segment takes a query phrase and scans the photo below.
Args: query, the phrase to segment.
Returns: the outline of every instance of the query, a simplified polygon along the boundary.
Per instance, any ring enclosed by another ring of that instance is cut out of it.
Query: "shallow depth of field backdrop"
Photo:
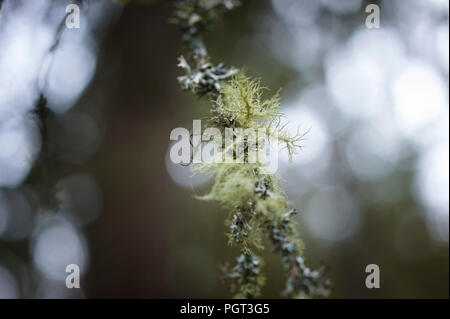
[[[40,210],[30,204],[35,190],[21,186],[41,147],[38,129],[30,114],[38,95],[36,84],[42,60],[48,50],[69,1],[31,0],[3,0],[0,12],[0,298],[141,297],[226,297],[231,296],[219,280],[218,266],[238,253],[227,245],[223,222],[227,212],[220,211],[216,205],[195,200],[194,195],[206,193],[211,181],[204,177],[190,177],[189,168],[174,165],[168,160],[169,132],[176,127],[192,128],[192,120],[204,117],[211,105],[179,90],[176,61],[181,52],[180,33],[169,23],[170,7],[164,0],[149,5],[129,4],[123,8],[111,0],[88,1],[81,11],[81,28],[64,30],[43,90],[57,116],[49,130],[58,154],[57,174],[60,209],[54,212]],[[282,87],[282,109],[290,120],[289,129],[309,130],[303,148],[288,166],[286,154],[280,156],[280,170],[289,198],[299,210],[298,218],[309,266],[327,265],[333,285],[332,298],[372,298],[449,297],[449,4],[447,0],[375,1],[343,0],[243,0],[243,6],[226,15],[205,38],[214,62],[247,67],[248,75],[260,77],[273,92]],[[263,253],[269,278],[262,295],[277,298],[285,283],[280,261],[269,249]],[[76,262],[82,270],[81,289],[65,288],[65,265]],[[365,6],[377,2],[381,9],[381,29],[365,28]],[[374,263],[381,267],[381,289],[365,288],[365,266]]]

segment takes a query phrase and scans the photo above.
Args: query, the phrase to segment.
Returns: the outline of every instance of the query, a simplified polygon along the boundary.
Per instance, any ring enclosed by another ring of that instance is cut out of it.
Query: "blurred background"
[[[81,9],[81,29],[64,29],[56,50],[49,51],[69,1],[33,0],[2,0],[0,12],[0,298],[93,298],[97,297],[174,298],[201,298],[230,297],[226,287],[220,283],[218,266],[238,256],[237,248],[227,246],[223,221],[229,212],[220,211],[215,204],[198,201],[192,196],[206,193],[212,181],[204,176],[190,177],[190,167],[177,166],[168,160],[169,134],[174,127],[192,127],[192,120],[206,116],[211,105],[178,88],[176,60],[182,51],[178,29],[167,23],[171,10],[166,0],[148,4],[130,3],[124,7],[111,0],[85,1]],[[307,264],[313,267],[326,265],[334,285],[331,298],[449,298],[449,4],[447,0],[374,1],[352,0],[243,0],[243,6],[227,14],[205,37],[214,63],[223,62],[237,67],[246,66],[249,75],[259,77],[274,91],[282,87],[282,108],[291,129],[309,130],[303,147],[289,166],[286,153],[281,155],[279,172],[290,200],[299,211],[298,222],[305,243]],[[56,178],[57,209],[46,209],[35,204],[37,189],[26,182],[42,146],[38,125],[31,115],[41,88],[56,116],[49,123],[48,132],[58,158],[50,173]],[[263,253],[268,280],[263,297],[278,298],[286,283],[281,263],[268,247]],[[81,266],[81,289],[65,288],[65,265],[74,263]],[[374,263],[381,269],[381,289],[365,288],[365,266]],[[366,6],[371,3],[380,5],[380,29],[366,29]],[[43,81],[42,64],[50,58],[52,62]]]

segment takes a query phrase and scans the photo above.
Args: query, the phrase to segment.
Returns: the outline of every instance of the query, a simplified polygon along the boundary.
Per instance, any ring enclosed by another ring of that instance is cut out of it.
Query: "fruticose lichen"
[[[287,277],[284,295],[299,298],[328,295],[330,283],[324,278],[322,269],[313,271],[306,267],[302,255],[303,244],[299,237],[293,216],[297,213],[289,204],[286,196],[280,187],[278,177],[268,173],[265,166],[259,161],[249,161],[247,155],[250,148],[261,150],[265,147],[266,139],[257,139],[251,145],[244,134],[235,134],[234,141],[230,146],[222,145],[222,154],[231,154],[232,161],[227,163],[213,161],[196,165],[194,170],[214,174],[214,183],[209,193],[198,199],[218,202],[222,209],[231,212],[227,221],[229,244],[240,247],[240,253],[233,268],[225,267],[224,279],[230,284],[230,288],[236,298],[253,298],[261,295],[261,288],[265,281],[261,270],[262,260],[256,253],[264,248],[263,236],[267,236],[275,252],[280,255]],[[301,134],[290,136],[281,124],[280,100],[278,93],[267,99],[263,98],[265,88],[260,85],[260,81],[248,78],[244,73],[233,68],[227,68],[222,64],[215,66],[211,62],[200,34],[221,14],[237,6],[239,2],[232,0],[175,0],[174,5],[174,13],[171,21],[180,27],[187,58],[180,57],[178,65],[185,70],[185,75],[178,77],[182,88],[212,101],[209,122],[210,126],[218,129],[222,132],[229,128],[247,130],[263,130],[266,136],[277,140],[286,148],[290,156],[300,147]],[[243,158],[239,158],[233,150],[239,145],[243,145],[245,150]]]
[[[328,291],[329,282],[323,278],[321,271],[312,271],[305,266],[301,254],[303,245],[298,236],[294,221],[292,217],[297,212],[290,207],[285,194],[279,186],[278,177],[264,172],[265,168],[263,164],[257,161],[253,163],[245,162],[229,163],[214,162],[198,164],[194,170],[215,174],[214,183],[209,193],[199,199],[217,201],[224,210],[232,211],[227,222],[229,243],[240,247],[241,253],[235,266],[226,277],[234,280],[233,288],[237,297],[257,297],[261,290],[259,286],[264,283],[260,269],[260,259],[255,253],[263,248],[263,236],[266,235],[272,243],[275,252],[281,256],[284,267],[288,275],[287,285],[284,293],[292,297],[325,296]],[[259,80],[251,80],[242,73],[238,73],[230,81],[224,82],[220,97],[213,103],[210,122],[222,131],[231,125],[235,128],[252,129],[264,129],[267,136],[276,137],[280,143],[284,144],[292,154],[299,145],[302,135],[289,136],[280,124],[282,114],[279,110],[279,101],[278,94],[268,99],[262,99],[262,88]],[[217,122],[217,116],[233,118],[233,122]],[[265,144],[257,142],[256,148],[263,148]],[[239,135],[234,143],[239,143]]]

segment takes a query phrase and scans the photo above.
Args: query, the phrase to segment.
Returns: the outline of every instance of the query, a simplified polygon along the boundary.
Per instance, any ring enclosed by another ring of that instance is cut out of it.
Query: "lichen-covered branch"
[[[323,278],[323,271],[313,271],[306,267],[302,255],[302,243],[299,237],[292,217],[295,213],[295,209],[290,208],[286,197],[279,185],[277,175],[268,174],[264,165],[260,161],[250,162],[246,156],[240,161],[225,163],[215,160],[196,165],[195,170],[209,173],[215,176],[213,185],[209,193],[199,199],[217,201],[222,208],[232,213],[227,221],[229,244],[239,246],[241,251],[236,264],[231,270],[227,269],[224,276],[230,284],[232,292],[239,298],[259,297],[264,280],[261,270],[262,261],[255,255],[255,251],[263,248],[263,235],[266,234],[273,246],[275,252],[280,255],[287,275],[285,295],[296,298],[326,296],[329,291],[329,281]],[[180,56],[178,65],[185,70],[185,75],[178,77],[182,89],[191,91],[200,97],[212,97],[213,104],[211,109],[210,124],[222,132],[227,128],[263,130],[268,138],[274,138],[284,145],[290,156],[300,147],[301,134],[289,135],[281,124],[280,100],[278,93],[267,99],[263,98],[264,90],[259,80],[252,80],[236,69],[225,68],[222,63],[213,67],[200,33],[207,28],[219,15],[237,6],[237,0],[175,0],[174,5],[174,13],[171,21],[180,27],[187,58]],[[265,146],[265,140],[258,140],[253,145],[249,145],[247,137],[236,134],[232,145],[233,149],[239,144],[262,150]],[[221,156],[229,151],[225,145],[220,145],[223,149]],[[237,160],[235,152],[231,152],[233,159]]]
[[[271,220],[267,220],[265,230],[269,234],[269,238],[273,245],[274,251],[281,256],[283,265],[286,271],[288,277],[284,294],[296,298],[301,298],[313,296],[325,296],[329,293],[330,283],[328,279],[324,278],[323,273],[323,269],[313,271],[306,267],[295,239],[297,234],[293,225],[292,216],[297,213],[295,209],[291,209],[281,215],[277,215]]]
[[[230,270],[226,265],[222,270],[224,274],[223,279],[229,286],[231,291],[234,295],[234,298],[240,299],[244,298],[249,299],[256,298],[261,296],[261,289],[265,282],[265,278],[261,272],[261,265],[262,263],[259,257],[251,253],[242,253],[236,258],[237,264]]]
[[[177,77],[184,90],[189,90],[198,95],[203,96],[208,95],[214,98],[219,97],[220,87],[220,82],[229,78],[238,71],[233,68],[226,68],[223,64],[213,65],[210,60],[206,47],[200,33],[210,26],[212,22],[216,19],[223,13],[236,7],[240,3],[235,0],[176,0],[174,3],[174,12],[170,21],[178,26],[182,33],[182,40],[187,53],[186,57],[180,55],[178,66],[184,69],[185,75]]]

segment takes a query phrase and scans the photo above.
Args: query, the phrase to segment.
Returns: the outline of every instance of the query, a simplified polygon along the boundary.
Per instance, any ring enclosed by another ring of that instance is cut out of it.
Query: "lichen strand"
[[[287,283],[284,294],[293,297],[326,296],[328,292],[329,282],[323,278],[322,271],[312,271],[305,266],[301,254],[302,246],[292,217],[296,211],[289,208],[286,196],[279,186],[277,175],[263,174],[264,168],[260,162],[252,163],[243,163],[208,163],[200,164],[194,169],[215,174],[215,180],[210,192],[199,199],[217,201],[221,207],[232,212],[230,218],[227,220],[229,243],[241,247],[241,256],[252,256],[255,250],[263,249],[262,233],[266,233],[272,244],[275,252],[281,256],[284,267],[287,273]],[[263,99],[262,94],[263,89],[259,80],[251,80],[241,72],[233,77],[230,81],[223,84],[223,89],[212,110],[211,122],[222,131],[232,123],[232,127],[246,129],[263,129],[268,136],[276,137],[287,147],[290,152],[294,152],[300,139],[299,135],[291,137],[285,132],[280,124],[282,115],[279,110],[279,100],[278,95],[268,99]],[[234,148],[240,139],[235,138]],[[228,119],[227,121],[218,121],[217,118]],[[236,270],[232,270],[233,275],[227,277],[236,276]],[[263,148],[262,144],[258,143],[257,148]],[[247,289],[243,287],[240,291]]]
[[[262,262],[259,257],[251,253],[243,253],[236,258],[237,263],[230,271],[226,265],[222,270],[224,274],[223,279],[229,285],[231,292],[235,295],[232,297],[239,299],[245,298],[249,299],[261,296],[261,289],[265,282],[265,278],[261,271]]]
[[[182,33],[183,44],[187,53],[186,59],[183,55],[179,59],[178,66],[184,69],[186,74],[177,78],[183,90],[188,90],[200,96],[207,96],[216,99],[219,95],[221,87],[220,82],[229,78],[238,71],[233,68],[227,68],[222,64],[214,65],[209,62],[209,56],[200,33],[208,28],[219,16],[239,5],[239,1],[235,0],[174,0],[174,11],[172,16],[170,22],[178,26]]]
[[[218,202],[221,207],[231,213],[226,222],[230,244],[240,247],[240,253],[235,266],[230,270],[226,268],[224,277],[230,284],[231,289],[237,298],[251,298],[260,296],[261,288],[264,283],[264,277],[261,272],[262,261],[255,255],[255,251],[263,248],[262,238],[265,233],[273,245],[275,252],[280,255],[287,274],[287,282],[284,295],[297,298],[328,295],[329,282],[323,278],[323,271],[312,271],[303,264],[302,247],[292,216],[296,211],[290,209],[285,195],[279,185],[277,176],[268,174],[264,166],[258,161],[250,163],[244,153],[243,162],[221,163],[214,161],[198,165],[194,169],[215,175],[215,181],[209,193],[199,198]],[[260,84],[260,80],[252,80],[236,69],[212,64],[201,35],[220,15],[240,5],[238,0],[174,0],[174,12],[170,21],[181,29],[184,48],[186,55],[179,58],[178,65],[186,73],[177,78],[183,90],[188,90],[200,97],[205,97],[213,101],[210,119],[210,127],[217,127],[222,133],[228,128],[263,130],[267,137],[276,139],[284,145],[290,156],[300,147],[301,134],[289,135],[281,124],[282,115],[279,110],[279,95],[275,94],[272,98],[263,99],[264,88]],[[251,145],[243,132],[243,136],[237,133],[231,146],[233,150],[238,144],[245,145],[247,151],[252,148],[261,149],[265,146],[266,139],[258,139]],[[222,142],[222,154],[230,155],[233,160],[243,160],[232,150]]]
[[[294,154],[297,149],[301,147],[300,143],[303,137],[298,131],[292,137],[282,124],[282,118],[284,114],[280,112],[280,104],[279,91],[269,99],[263,99],[263,93],[268,89],[262,86],[259,79],[249,79],[242,70],[235,75],[228,81],[224,83],[219,96],[215,102],[211,111],[212,115],[211,121],[219,127],[239,127],[244,129],[264,130],[267,137],[276,139],[281,142],[287,150],[290,157]]]
[[[210,95],[214,98],[218,98],[221,87],[220,81],[227,79],[238,71],[235,69],[228,69],[222,64],[215,66],[208,62],[207,59],[201,59],[206,62],[194,63],[192,67],[185,59],[182,55],[179,59],[178,66],[185,70],[185,75],[177,77],[178,80],[183,90],[187,90],[200,96]]]
[[[287,273],[287,280],[286,287],[283,293],[288,296],[296,298],[301,298],[317,296],[328,296],[331,284],[328,279],[324,278],[323,273],[323,268],[313,271],[304,265],[304,258],[300,255],[302,245],[297,238],[297,233],[292,220],[292,216],[296,214],[296,210],[292,209],[281,215],[276,214],[272,219],[265,222],[265,231],[268,232],[270,239],[274,247],[274,251],[281,255],[283,265]]]
[[[231,216],[227,219],[225,224],[227,225],[229,230],[228,235],[230,245],[240,245],[243,253],[247,254],[251,254],[251,247],[263,248],[262,242],[262,238],[258,223],[257,218],[254,218],[255,212],[251,207],[252,203],[249,201],[249,206],[239,207],[232,212]]]

